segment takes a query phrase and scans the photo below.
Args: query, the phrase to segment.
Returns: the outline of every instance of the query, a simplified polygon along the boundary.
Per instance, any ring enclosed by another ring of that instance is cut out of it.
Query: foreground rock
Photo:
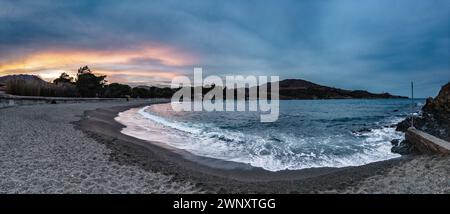
[[[391,142],[393,146],[391,150],[391,152],[396,153],[402,155],[406,155],[410,154],[417,153],[415,149],[412,145],[405,142],[406,141],[400,141],[399,139],[395,139],[391,141]]]
[[[450,82],[441,88],[440,92],[436,98],[428,98],[425,105],[422,109],[421,115],[414,117],[414,127],[417,129],[439,138],[450,142]],[[410,153],[418,150],[413,147],[413,144],[407,141],[403,141],[393,147],[392,151],[401,154]],[[411,117],[397,124],[397,131],[406,132],[411,125]]]

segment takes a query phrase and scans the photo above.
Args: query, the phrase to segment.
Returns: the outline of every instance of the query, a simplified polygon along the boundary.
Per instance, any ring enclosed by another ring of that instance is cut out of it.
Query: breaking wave
[[[358,115],[354,117],[349,116],[332,118],[327,121],[319,121],[324,119],[310,119],[311,124],[303,125],[299,124],[295,128],[291,123],[307,123],[309,120],[297,120],[287,123],[267,125],[263,127],[259,124],[252,124],[251,119],[247,118],[245,125],[229,123],[225,125],[217,122],[211,115],[204,117],[199,112],[190,114],[199,114],[187,119],[182,115],[176,115],[170,111],[170,104],[160,104],[145,107],[140,109],[133,109],[120,113],[116,120],[125,125],[122,133],[144,140],[161,142],[173,147],[191,152],[196,155],[249,164],[256,167],[261,167],[269,171],[291,170],[320,167],[336,167],[357,166],[398,157],[400,156],[391,152],[391,139],[403,139],[403,134],[396,131],[392,125],[400,121],[403,117],[389,114],[387,116],[373,115],[367,116],[366,123],[372,125],[372,127],[360,132],[351,131],[356,122],[364,121],[364,116]],[[324,126],[317,130],[311,128],[305,131],[301,127],[315,126]],[[291,118],[285,115],[279,118]],[[226,117],[227,113],[219,116]],[[282,126],[289,123],[289,127]],[[347,128],[341,124],[346,123]],[[316,123],[325,125],[315,125]]]

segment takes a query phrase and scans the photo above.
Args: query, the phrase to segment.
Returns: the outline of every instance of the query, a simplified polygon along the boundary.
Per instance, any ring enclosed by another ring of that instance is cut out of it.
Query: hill
[[[392,95],[388,93],[373,93],[363,90],[348,90],[325,86],[310,82],[305,80],[299,79],[287,79],[279,82],[279,89],[280,99],[366,99],[389,98],[408,98],[403,96]],[[268,86],[270,88],[270,82]]]
[[[17,75],[11,75],[1,76],[0,79],[0,84],[7,84],[5,83],[11,80],[18,79],[27,81],[30,80],[41,82],[46,82],[39,77],[35,75],[19,74]]]

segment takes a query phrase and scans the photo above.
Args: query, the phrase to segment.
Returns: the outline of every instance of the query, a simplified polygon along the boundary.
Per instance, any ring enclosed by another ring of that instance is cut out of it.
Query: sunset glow
[[[0,63],[0,75],[13,74],[31,74],[38,75],[46,80],[51,80],[58,77],[60,73],[64,72],[75,75],[78,68],[82,66],[87,65],[91,67],[95,73],[107,75],[114,79],[114,75],[126,75],[144,77],[155,77],[165,79],[169,79],[173,77],[178,73],[177,68],[190,65],[195,62],[195,57],[172,48],[153,45],[153,46],[146,45],[139,49],[121,50],[106,51],[102,50],[47,50]],[[108,69],[114,66],[114,70]]]
[[[449,65],[450,51],[449,13],[450,5],[446,0],[429,1],[413,0],[400,0],[393,3],[389,0],[369,1],[362,3],[358,1],[294,1],[290,0],[264,1],[264,5],[252,2],[216,1],[143,1],[52,1],[48,0],[28,1],[0,0],[0,76],[15,74],[31,74],[38,75],[48,81],[57,77],[61,71],[74,76],[79,67],[87,65],[95,73],[108,74],[107,81],[133,85],[140,84],[152,85],[171,82],[173,75],[192,75],[194,67],[202,67],[205,75],[215,75],[223,78],[227,75],[276,75],[283,79],[302,79],[325,85],[330,85],[351,90],[361,89],[380,93],[387,91],[394,94],[409,95],[408,82],[414,81],[419,89],[416,96],[425,97],[436,95],[438,88],[450,79]]]

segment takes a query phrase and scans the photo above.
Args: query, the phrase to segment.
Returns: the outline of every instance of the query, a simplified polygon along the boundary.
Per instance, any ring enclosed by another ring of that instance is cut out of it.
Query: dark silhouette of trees
[[[131,92],[131,97],[136,98],[169,98],[178,90],[176,89],[172,89],[168,87],[163,88],[155,87],[142,86],[138,86],[138,87],[133,88]]]
[[[131,93],[131,97],[136,98],[148,98],[150,97],[150,93],[148,89],[140,87],[136,87],[132,89]]]
[[[118,98],[130,96],[132,91],[131,87],[127,85],[116,83],[112,83],[110,84],[105,86],[103,96],[109,98]]]
[[[105,75],[95,75],[88,66],[83,66],[78,69],[76,78],[72,77],[66,73],[61,73],[59,77],[53,80],[53,83],[47,82],[36,76],[26,75],[14,77],[11,77],[11,80],[5,82],[5,91],[10,94],[26,96],[64,97],[94,97],[117,98],[125,98],[129,99],[129,97],[138,98],[170,98],[178,89],[164,88],[144,86],[140,86],[132,88],[128,85],[117,83],[106,84]]]
[[[85,67],[80,67],[78,70],[78,75],[81,74],[92,73],[92,72],[88,66],[83,66]]]
[[[88,66],[84,66],[79,69],[77,75],[77,79],[75,83],[79,93],[82,97],[100,97],[102,94],[105,83],[106,85],[105,75],[96,76],[96,75],[92,73]]]
[[[71,77],[66,73],[65,72],[61,74],[60,77],[54,80],[53,79],[53,83],[57,84],[61,84],[62,82],[62,84],[67,83],[73,83],[73,77]]]

